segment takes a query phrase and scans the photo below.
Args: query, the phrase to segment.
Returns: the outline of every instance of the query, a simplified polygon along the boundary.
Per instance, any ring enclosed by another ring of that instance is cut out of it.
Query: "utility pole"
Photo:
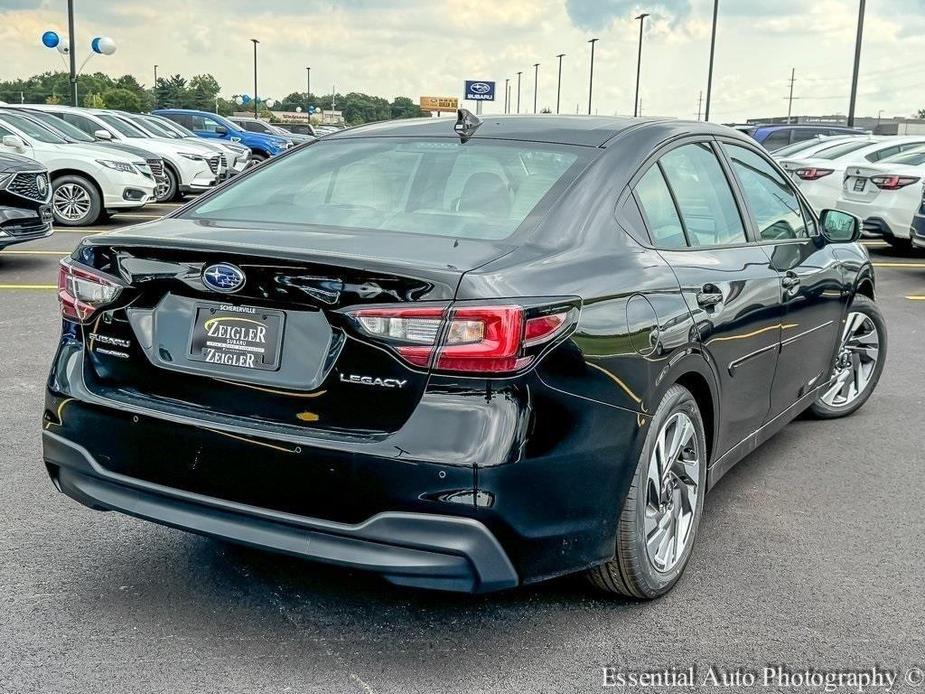
[[[863,32],[863,28],[866,6],[866,0],[860,0],[855,52],[851,90],[849,108],[847,122],[847,127],[854,127],[855,121],[855,112],[861,52]]]
[[[537,63],[533,65],[535,70],[534,81],[534,92],[533,113],[536,114],[537,112],[538,88],[538,68],[541,63]]]
[[[793,94],[795,79],[795,66],[792,71],[790,82],[789,96],[788,101],[788,110],[787,123],[791,124],[792,105],[794,97]]]
[[[710,111],[712,91],[712,85],[716,35],[717,29],[718,7],[719,0],[714,0],[710,50],[709,58],[708,77],[705,110],[704,120],[709,122],[710,116]]]
[[[504,113],[508,115],[509,111],[509,78],[505,78],[505,83],[504,106]]]
[[[77,108],[78,104],[77,83],[77,77],[75,47],[75,31],[74,8],[73,0],[68,0],[67,4],[68,16],[69,46],[68,50],[69,56],[69,79],[71,87],[71,105]]]
[[[556,109],[556,113],[559,114],[560,110],[561,85],[562,69],[562,58],[567,54],[559,54],[556,56],[558,59],[558,71],[557,92]]]
[[[516,113],[520,115],[521,97],[521,81],[522,71],[517,71],[517,100]]]
[[[639,105],[640,78],[641,72],[641,63],[644,21],[646,17],[651,16],[647,13],[642,13],[636,18],[639,22],[639,38],[638,47],[637,66],[636,85],[634,103],[634,117],[641,115]]]
[[[591,47],[590,60],[589,86],[588,115],[590,115],[592,111],[593,79],[594,67],[594,59],[595,43],[600,39],[594,38],[588,41]]]
[[[158,80],[157,74],[158,64],[154,64],[154,81],[153,85],[154,103],[155,109],[158,105],[157,100],[157,91],[156,93],[157,86],[157,78]]]
[[[310,67],[306,67],[307,75],[307,83],[306,100],[307,102],[310,98],[311,91],[310,90],[310,72],[311,68]]]
[[[259,43],[258,39],[250,39],[253,43],[253,56],[254,78],[254,117],[258,119],[258,92],[257,49]]]

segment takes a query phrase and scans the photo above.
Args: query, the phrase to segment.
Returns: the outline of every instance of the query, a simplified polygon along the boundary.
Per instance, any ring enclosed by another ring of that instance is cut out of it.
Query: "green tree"
[[[101,94],[97,92],[90,92],[83,97],[83,106],[87,108],[105,108],[106,106],[105,100]]]
[[[185,101],[188,108],[211,111],[215,110],[215,100],[220,90],[220,86],[216,79],[210,74],[204,74],[200,75],[196,75],[190,79]]]
[[[142,109],[142,100],[139,95],[128,89],[122,88],[112,88],[102,94],[106,108],[135,112],[140,112]]]
[[[188,97],[187,82],[181,75],[177,74],[167,78],[158,78],[154,90],[154,97],[157,105],[162,108],[182,108],[186,106]]]
[[[391,118],[395,119],[421,117],[424,115],[419,105],[413,102],[411,98],[399,96],[394,99],[390,105]]]

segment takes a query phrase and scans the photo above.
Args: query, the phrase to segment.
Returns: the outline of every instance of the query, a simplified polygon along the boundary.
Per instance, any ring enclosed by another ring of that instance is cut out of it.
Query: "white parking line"
[[[50,290],[57,289],[57,285],[50,284],[46,285],[32,284],[0,284],[0,290]]]
[[[2,251],[2,255],[50,255],[62,257],[72,254],[72,251],[57,251],[35,250],[6,250]]]

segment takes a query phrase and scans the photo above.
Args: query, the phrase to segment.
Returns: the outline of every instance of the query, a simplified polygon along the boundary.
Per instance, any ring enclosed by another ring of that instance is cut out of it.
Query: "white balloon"
[[[96,43],[95,50],[101,54],[106,55],[113,55],[116,51],[116,45],[113,39],[109,37],[98,37],[95,41]]]
[[[234,100],[237,105],[243,105],[244,102],[242,97],[239,95],[240,96],[236,96]]]
[[[69,43],[67,37],[62,37],[61,41],[60,41],[56,47],[59,53],[63,55],[69,55]]]
[[[266,102],[265,102],[268,108],[272,108],[274,105],[275,107],[276,101],[273,99],[267,99]]]
[[[296,107],[296,112],[300,113],[302,112],[302,108],[299,106]]]

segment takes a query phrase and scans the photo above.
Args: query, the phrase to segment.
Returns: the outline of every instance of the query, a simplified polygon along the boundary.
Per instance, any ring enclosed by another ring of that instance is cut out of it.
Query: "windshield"
[[[174,133],[179,137],[196,137],[195,133],[181,125],[163,117],[150,115],[144,117],[147,121],[151,121],[155,122],[162,127]]]
[[[877,163],[894,163],[908,165],[918,165],[925,164],[925,148],[909,151],[884,158]]]
[[[65,137],[70,140],[79,142],[92,143],[96,142],[95,139],[78,128],[47,112],[35,111],[28,111],[28,117],[34,120],[41,122],[44,126]]]
[[[842,137],[829,141],[815,137],[811,139],[798,142],[779,149],[774,152],[774,158],[785,157],[814,148],[818,148],[823,149],[825,145],[832,146],[842,141]]]
[[[98,118],[115,130],[125,136],[131,138],[147,138],[148,136],[140,129],[128,122],[118,117],[108,114],[94,114]]]
[[[813,155],[814,157],[827,160],[834,160],[851,153],[871,145],[873,142],[867,139],[860,138],[856,141],[851,141],[842,143],[820,150]]]
[[[0,116],[2,120],[18,129],[28,136],[41,142],[56,144],[66,144],[67,140],[57,134],[39,123],[21,115],[7,112],[2,112]]]
[[[473,141],[463,144],[454,139],[360,138],[320,142],[288,156],[229,187],[187,212],[184,217],[220,221],[312,227],[311,231],[332,231],[343,228],[413,233],[479,239],[502,239],[512,235],[531,214],[539,215],[593,155],[580,148],[515,142]]]
[[[174,139],[179,139],[180,135],[175,132],[170,130],[152,118],[141,116],[136,116],[131,118],[133,122],[138,124],[154,135]]]

